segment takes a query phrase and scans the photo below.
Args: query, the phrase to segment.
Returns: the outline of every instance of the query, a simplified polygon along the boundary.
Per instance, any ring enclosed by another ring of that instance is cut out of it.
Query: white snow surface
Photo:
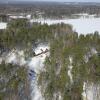
[[[31,19],[31,15],[27,15],[26,17],[27,19]]]
[[[91,82],[84,82],[83,85],[83,93],[82,94],[83,100],[100,100],[100,84]]]
[[[83,100],[87,100],[86,88],[86,82],[84,82],[83,85],[83,90],[82,94]]]
[[[0,29],[6,29],[7,27],[7,23],[3,22],[0,22]]]
[[[68,67],[68,75],[70,79],[70,83],[73,83],[73,79],[72,70],[73,68],[72,64],[73,60],[72,57],[69,57],[69,61],[70,63]]]
[[[26,17],[19,15],[21,16],[16,16],[12,15],[14,16],[9,16],[10,18],[15,19],[22,18],[26,18]]]
[[[24,51],[21,50],[21,51],[13,49],[12,51],[8,53],[8,55],[4,58],[5,62],[6,63],[10,63],[17,64],[21,66],[26,64],[26,63],[24,55]]]

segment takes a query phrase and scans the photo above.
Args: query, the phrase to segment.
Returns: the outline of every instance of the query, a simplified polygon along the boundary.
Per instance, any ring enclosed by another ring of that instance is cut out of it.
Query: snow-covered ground
[[[83,95],[83,100],[100,100],[100,84],[91,82],[84,82],[83,86],[83,90],[82,97]]]
[[[73,82],[73,78],[72,71],[73,67],[72,64],[73,60],[72,57],[69,57],[69,63],[70,63],[68,67],[68,75],[70,79],[70,83],[72,84]]]
[[[50,56],[49,55],[48,51],[47,53],[39,55],[40,56],[34,57],[30,60],[28,65],[30,70],[33,70],[37,73],[35,74],[39,74],[40,71],[43,70],[44,63],[46,56]],[[37,76],[35,80],[31,80],[31,86],[33,90],[31,94],[32,98],[32,100],[43,100],[43,98],[42,98],[40,90],[37,84],[37,78],[38,78]],[[35,49],[35,53],[38,54],[42,52],[41,50],[45,51],[45,50],[50,48],[46,45],[40,45]]]
[[[6,29],[7,25],[7,23],[1,22],[0,23],[0,29]]]
[[[43,100],[42,97],[40,90],[37,84],[38,75],[41,70],[43,70],[44,62],[46,57],[49,56],[49,52],[44,53],[38,56],[33,57],[26,60],[25,59],[25,54],[23,50],[20,51],[16,49],[14,49],[5,56],[0,57],[0,63],[1,65],[2,61],[6,61],[4,62],[7,63],[17,64],[21,66],[24,65],[28,67],[29,73],[28,71],[29,75],[30,83],[30,87],[32,92],[31,93],[31,97],[32,99],[30,100]],[[35,54],[38,54],[48,49],[49,51],[49,47],[48,44],[41,44],[37,46],[38,47],[34,49]]]
[[[76,19],[64,19],[60,20],[59,18],[59,20],[45,19],[37,19],[33,20],[33,19],[29,21],[32,22],[41,22],[41,24],[47,23],[48,25],[60,23],[71,24],[73,26],[73,30],[79,33],[79,34],[83,33],[81,34],[94,33],[96,31],[98,31],[100,34],[100,18],[80,18]]]
[[[23,18],[27,18],[23,16],[9,16],[10,18],[14,19]]]
[[[9,18],[14,19],[22,19],[20,18],[24,19],[22,18],[31,19],[31,15],[30,14],[28,15],[24,16],[26,15],[9,15]]]
[[[89,15],[88,13],[79,13],[77,14],[72,14],[75,16],[82,18],[93,18],[97,16],[96,14]]]

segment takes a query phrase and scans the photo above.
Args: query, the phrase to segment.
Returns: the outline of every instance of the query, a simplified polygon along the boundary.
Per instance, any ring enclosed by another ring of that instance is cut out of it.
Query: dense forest
[[[31,14],[36,18],[40,16],[42,16],[44,18],[59,18],[68,17],[72,15],[72,14],[85,13],[92,14],[96,14],[97,16],[100,15],[100,4],[98,3],[74,3],[76,2],[70,3],[66,3],[50,2],[52,3],[48,2],[33,2],[27,3],[27,2],[25,3],[21,2],[23,3],[14,2],[16,3],[1,4],[0,7],[0,13],[3,14],[22,14],[20,13],[27,14]],[[2,12],[3,11],[5,12]]]
[[[30,25],[28,21],[25,19],[15,19],[17,20],[12,20],[12,21],[8,23],[8,26],[6,30],[0,30],[0,100],[6,100],[8,99],[13,100],[13,98],[16,100],[23,100],[25,99],[30,100],[30,95],[28,91],[30,91],[29,84],[28,72],[27,65],[23,66],[21,66],[17,64],[6,64],[5,59],[6,59],[5,57],[8,53],[12,51],[12,49],[16,50],[24,50],[25,56],[34,56],[34,52],[32,50],[36,45],[42,42],[49,42],[53,40],[55,38],[62,35],[62,33],[72,32],[72,29],[70,25],[60,24],[48,26],[47,24],[41,25],[41,23],[33,23],[33,25]],[[4,59],[1,63],[1,58],[4,57]]]
[[[10,64],[5,64],[5,62],[2,62],[2,64],[0,64],[0,100],[24,100],[25,98],[28,99],[30,98],[29,89],[29,84],[27,78],[27,72],[25,67],[23,66],[19,67],[21,66]]]
[[[83,35],[78,36],[77,34],[73,33],[71,34],[64,34],[60,37],[51,42],[50,48],[50,57],[48,57],[46,58],[45,67],[45,71],[41,72],[40,76],[39,77],[39,84],[41,87],[41,91],[46,100],[59,100],[59,96],[63,97],[60,99],[62,100],[82,100],[82,95],[81,95],[83,87],[83,82],[88,81],[92,82],[96,82],[100,84],[100,44],[100,35],[97,33],[93,34],[89,34],[85,36]],[[72,66],[72,72],[71,72],[73,76],[72,76],[73,78],[71,79],[69,78],[68,73],[70,66]]]
[[[36,44],[36,43],[47,42],[50,44],[50,56],[46,58],[45,64],[44,68],[46,69],[40,73],[39,76],[38,83],[41,88],[41,92],[42,94],[45,98],[45,100],[58,100],[60,94],[62,98],[62,100],[81,100],[82,98],[81,94],[83,82],[88,80],[91,81],[96,82],[100,82],[100,36],[98,32],[93,33],[95,34],[80,35],[72,30],[72,26],[63,23],[59,24],[50,25],[38,23],[33,23],[31,26],[29,23],[26,19],[16,19],[8,23],[8,26],[6,30],[0,30],[0,57],[2,57],[3,53],[11,51],[13,48],[22,49],[26,54],[31,52],[34,56],[34,52],[32,50],[33,46],[37,45]],[[27,70],[25,66],[21,66],[9,64],[5,64],[3,61],[0,65],[0,100],[7,100],[8,97],[9,99],[10,100],[24,100],[22,97],[26,98],[26,100],[30,100],[28,97],[28,85]],[[73,78],[71,80],[68,74],[69,66],[73,66],[72,71]],[[23,87],[21,89],[21,91],[19,87]]]

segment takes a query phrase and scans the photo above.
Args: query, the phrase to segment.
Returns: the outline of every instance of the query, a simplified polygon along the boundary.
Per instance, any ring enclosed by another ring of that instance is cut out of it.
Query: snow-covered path
[[[41,94],[41,93],[37,84],[38,74],[41,73],[39,72],[43,70],[44,62],[46,57],[49,56],[49,52],[44,53],[38,56],[33,56],[33,57],[26,60],[25,59],[25,55],[23,50],[20,51],[18,50],[13,49],[13,50],[9,52],[6,56],[0,57],[0,63],[1,65],[2,61],[6,61],[4,62],[7,63],[17,64],[21,66],[24,65],[29,68],[27,69],[30,71],[28,71],[30,83],[31,93],[31,97],[32,99],[30,100],[43,100]],[[34,51],[36,55],[42,52],[47,50],[48,49],[49,51],[49,47],[47,43],[47,45],[45,44],[41,44],[37,46],[38,47],[34,49]]]
[[[69,57],[69,63],[70,63],[68,67],[68,75],[70,79],[70,83],[73,83],[73,78],[72,71],[73,67],[72,64],[73,60],[72,62],[72,57]]]
[[[44,62],[46,57],[50,55],[49,54],[48,52],[46,53],[44,53],[38,56],[31,58],[31,59],[28,64],[30,70],[34,70],[36,74],[36,75],[40,73],[39,72],[43,70]],[[36,78],[31,80],[31,85],[32,93],[31,94],[32,100],[43,100],[43,98],[42,98],[40,90],[37,84],[37,81],[38,77],[34,77]],[[50,48],[46,45],[39,45],[35,50],[35,54],[41,53],[41,51],[46,51],[44,50],[48,49]]]

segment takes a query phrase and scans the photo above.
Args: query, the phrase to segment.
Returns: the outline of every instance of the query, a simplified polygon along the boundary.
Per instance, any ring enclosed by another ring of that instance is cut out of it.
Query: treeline
[[[74,16],[71,14],[85,13],[87,13],[91,15],[92,14],[96,14],[98,16],[100,13],[100,6],[86,5],[73,5],[75,4],[71,5],[65,5],[67,4],[64,5],[63,3],[62,5],[48,6],[47,6],[43,8],[42,7],[42,12],[46,13],[43,15],[43,17],[48,18],[64,18],[68,17],[69,18]]]
[[[82,94],[81,94],[83,90],[83,82],[87,82],[86,81],[98,83],[100,84],[100,36],[97,31],[93,34],[87,34],[86,36],[82,35],[78,36],[78,34],[74,33],[70,34],[66,34],[58,38],[57,38],[50,42],[50,56],[46,58],[45,65],[45,69],[39,76],[38,84],[39,84],[41,88],[41,92],[45,100],[60,100],[59,97],[62,100],[82,100]],[[68,74],[69,68],[69,66],[73,66],[72,71],[71,70],[73,80],[72,83]],[[71,60],[73,61],[70,61]]]
[[[20,4],[8,4],[11,6],[5,6],[7,5],[0,6],[0,9],[1,15],[3,10],[4,11],[3,13],[5,14],[9,13],[14,14],[18,13],[18,14],[22,13],[29,14],[31,13],[34,17],[38,17],[42,15],[43,18],[62,18],[67,16],[68,17],[72,15],[73,14],[82,13],[95,14],[100,15],[100,4],[94,3],[93,4],[89,3],[81,3],[77,4],[73,3],[67,4],[68,3],[63,4],[65,3],[59,3],[55,2],[57,3],[53,2],[55,3],[50,2],[52,3],[48,2],[50,3],[45,2],[41,3],[43,2],[36,2],[32,3],[28,3],[24,4],[26,3]]]
[[[67,33],[72,32],[72,27],[70,25],[66,25],[62,23],[63,24],[51,25],[50,26],[46,24],[42,25],[41,23],[33,23],[33,25],[30,25],[28,21],[25,19],[16,19],[18,20],[14,20],[8,23],[8,26],[6,30],[4,30],[0,31],[0,45],[5,47],[7,48],[11,48],[19,46],[20,47],[24,47],[28,46],[30,47],[36,42],[46,41],[48,42],[52,39],[59,35],[59,36],[64,33],[64,34]]]

